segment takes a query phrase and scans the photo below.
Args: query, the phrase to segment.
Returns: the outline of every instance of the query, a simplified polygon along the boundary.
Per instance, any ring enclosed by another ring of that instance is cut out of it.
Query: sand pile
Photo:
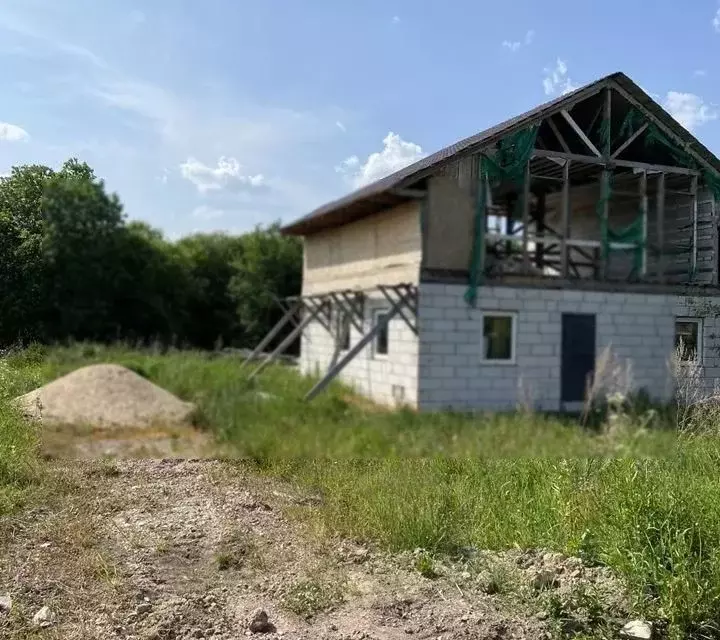
[[[195,408],[193,404],[185,402],[125,367],[111,364],[86,366],[16,399],[17,403],[28,416],[53,424],[83,425],[116,427],[123,426],[133,427],[155,425],[174,425],[188,422]]]

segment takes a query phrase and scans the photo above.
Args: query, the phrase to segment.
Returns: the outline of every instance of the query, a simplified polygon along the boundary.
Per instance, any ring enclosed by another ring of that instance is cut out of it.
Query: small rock
[[[653,629],[652,624],[642,620],[633,620],[625,624],[620,633],[622,637],[634,640],[651,640],[653,633]]]
[[[10,595],[6,594],[7,595],[0,595],[0,614],[5,614],[9,613],[12,608],[13,603]]]
[[[32,622],[35,627],[43,628],[47,628],[53,625],[55,618],[55,616],[48,606],[43,606],[33,617]]]
[[[253,633],[260,633],[269,632],[272,627],[268,620],[268,616],[264,609],[258,608],[252,614],[248,626],[248,630]]]
[[[153,606],[149,603],[143,603],[139,605],[138,605],[135,610],[136,615],[141,615],[146,614],[150,612]]]
[[[557,588],[559,585],[559,581],[555,572],[548,570],[542,570],[537,572],[532,582],[532,585],[535,590],[539,591]]]
[[[360,548],[353,551],[352,558],[353,562],[357,563],[361,563],[368,559],[369,555],[369,550],[366,548]]]

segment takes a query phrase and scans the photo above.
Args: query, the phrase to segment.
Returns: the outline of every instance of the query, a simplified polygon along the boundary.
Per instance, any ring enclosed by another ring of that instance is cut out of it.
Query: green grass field
[[[591,562],[605,563],[624,576],[633,595],[637,614],[669,621],[673,637],[718,637],[720,633],[720,443],[712,434],[716,424],[709,424],[704,436],[684,435],[663,427],[667,421],[627,418],[618,428],[588,430],[569,420],[528,414],[486,416],[418,415],[408,411],[390,412],[368,405],[337,384],[311,404],[301,400],[311,383],[287,368],[270,369],[256,385],[248,385],[235,358],[184,352],[163,353],[80,345],[68,348],[30,349],[5,359],[6,395],[15,395],[90,362],[120,362],[188,400],[198,402],[204,423],[231,454],[260,470],[320,493],[324,501],[310,515],[319,530],[370,540],[395,550],[423,547],[436,553],[451,553],[464,546],[493,549],[539,547],[576,554]],[[0,414],[10,427],[0,430],[0,452],[15,451],[0,466],[0,485],[21,487],[35,438],[13,414]]]

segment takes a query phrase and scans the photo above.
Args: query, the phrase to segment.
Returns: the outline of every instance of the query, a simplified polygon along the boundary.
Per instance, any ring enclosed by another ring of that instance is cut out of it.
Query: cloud
[[[71,43],[39,30],[26,23],[7,12],[1,12],[0,17],[0,29],[35,41],[35,45],[42,45],[54,51],[70,56],[82,59],[99,69],[107,69],[108,65],[102,58],[83,46]]]
[[[528,30],[526,33],[523,41],[517,41],[505,40],[501,43],[503,47],[510,50],[511,52],[515,52],[520,49],[523,45],[527,46],[533,43],[535,34],[535,30]]]
[[[146,16],[144,12],[140,10],[134,10],[130,12],[130,19],[137,24],[143,24],[146,20]]]
[[[393,24],[397,24],[401,22],[401,20],[399,16],[395,15],[394,17],[393,15],[392,22]]]
[[[427,155],[417,143],[405,141],[397,134],[390,131],[383,140],[383,147],[381,151],[370,154],[365,162],[361,163],[360,159],[356,156],[352,156],[344,160],[336,169],[348,179],[354,188],[358,188],[376,181],[401,169],[421,159]]]
[[[340,121],[336,121],[335,125],[336,125],[338,129],[340,129],[343,133],[347,131],[347,129],[345,125],[341,122]]]
[[[572,81],[568,75],[568,69],[566,63],[558,57],[555,67],[552,69],[544,68],[543,87],[546,95],[550,96],[557,95],[564,95],[578,88]]]
[[[703,77],[707,75],[707,71],[703,69],[698,69],[694,71],[693,72],[693,76],[699,77]]]
[[[219,218],[225,216],[225,211],[221,209],[212,207],[206,205],[202,205],[195,208],[192,212],[193,217],[205,220],[210,220]]]
[[[704,102],[702,98],[692,93],[685,93],[673,91],[669,91],[664,101],[664,106],[671,115],[683,126],[690,131],[694,130],[698,127],[710,121],[717,119],[718,113],[716,108]]]
[[[716,12],[712,22],[713,27],[716,32],[720,33],[720,7]]]
[[[0,141],[14,142],[26,140],[30,137],[27,131],[16,125],[10,123],[0,122]]]
[[[244,175],[241,171],[241,164],[234,158],[220,157],[215,167],[209,166],[190,156],[187,161],[180,165],[181,176],[194,184],[201,193],[213,190],[219,190],[228,187],[256,188],[265,185],[265,179],[262,174],[250,175]]]

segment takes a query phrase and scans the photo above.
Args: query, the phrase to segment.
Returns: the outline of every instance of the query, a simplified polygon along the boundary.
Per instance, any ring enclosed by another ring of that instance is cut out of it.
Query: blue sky
[[[615,71],[625,71],[714,151],[720,153],[720,53],[720,4],[715,0],[697,0],[680,6],[676,0],[607,0],[600,2],[569,0],[448,0],[439,3],[428,0],[266,0],[250,2],[243,0],[0,0],[0,174],[15,164],[42,163],[57,166],[70,155],[89,162],[121,198],[130,217],[145,220],[174,237],[197,231],[225,230],[236,233],[278,219],[289,220],[360,185],[570,89]]]

